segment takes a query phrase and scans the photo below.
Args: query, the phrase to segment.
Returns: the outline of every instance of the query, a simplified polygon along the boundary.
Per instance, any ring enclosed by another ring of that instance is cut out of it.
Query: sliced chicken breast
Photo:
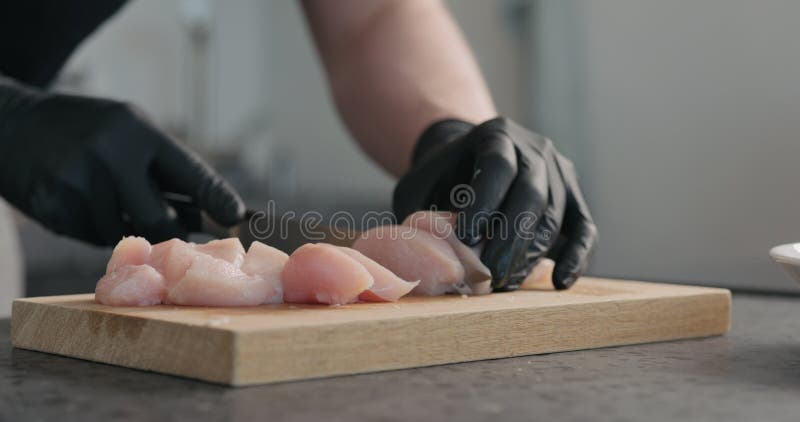
[[[464,268],[464,279],[455,285],[455,289],[460,293],[478,295],[491,293],[491,272],[482,262],[479,257],[481,247],[471,248],[459,240],[456,233],[456,222],[457,214],[445,211],[417,211],[406,218],[402,224],[408,226],[427,231],[448,242]]]
[[[106,274],[110,274],[120,267],[128,265],[144,265],[149,261],[151,252],[151,244],[145,239],[141,237],[123,237],[115,247],[106,268]]]
[[[245,256],[241,268],[244,273],[261,278],[273,287],[265,299],[265,303],[278,303],[282,302],[283,294],[281,274],[289,258],[287,254],[277,249],[260,242],[254,241],[249,248]]]
[[[216,240],[212,240],[204,244],[199,244],[194,246],[195,250],[209,255],[215,258],[224,260],[232,264],[236,267],[241,267],[245,258],[245,250],[239,239],[234,237],[235,238],[229,238]]]
[[[149,264],[160,273],[164,276],[165,282],[168,289],[175,285],[178,281],[182,279],[191,264],[193,259],[198,253],[194,248],[193,244],[188,243],[178,239],[173,239],[153,245],[150,258]]]
[[[360,252],[354,249],[346,247],[320,244],[324,246],[337,248],[357,261],[373,276],[374,284],[359,295],[359,300],[380,302],[395,301],[412,291],[420,282],[419,280],[411,281],[407,281],[402,279],[392,272]]]
[[[237,306],[256,306],[264,303],[269,295],[274,293],[274,285],[260,277],[246,274],[239,268],[225,260],[216,258],[203,253],[197,253],[192,259],[190,264],[183,277],[172,287],[168,289],[167,299],[170,303],[179,305],[236,307]]]
[[[464,268],[448,242],[426,231],[407,226],[379,226],[365,232],[353,243],[353,248],[381,265],[404,280],[420,280],[419,284],[413,289],[414,293],[426,295],[439,295],[454,290],[454,285],[464,279]]]
[[[294,251],[290,256],[282,273],[284,296],[284,301],[291,303],[320,303],[334,305],[339,305],[355,302],[361,293],[370,288],[374,283],[374,278],[364,266],[346,253],[330,245],[312,244],[305,244]]]
[[[164,277],[149,265],[124,265],[107,274],[99,280],[95,292],[95,300],[101,304],[113,306],[151,306],[161,304],[166,294]]]

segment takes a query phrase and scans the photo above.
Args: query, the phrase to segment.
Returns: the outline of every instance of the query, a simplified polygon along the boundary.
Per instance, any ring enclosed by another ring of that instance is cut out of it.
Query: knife
[[[241,221],[232,227],[226,227],[217,223],[195,204],[189,196],[166,192],[161,196],[175,211],[188,227],[191,232],[200,232],[218,238],[238,237],[246,249],[254,241],[259,241],[284,251],[290,253],[303,244],[323,242],[339,246],[351,246],[361,232],[351,228],[341,228],[324,224],[318,219],[297,220],[293,214],[278,215],[265,211],[248,209]]]
[[[243,221],[236,226],[228,229],[221,227],[206,216],[203,220],[203,231],[213,235],[226,235],[239,238],[246,248],[254,241],[259,241],[282,250],[289,254],[302,244],[323,242],[339,246],[351,246],[361,232],[356,230],[341,228],[324,224],[319,220],[311,219],[304,221],[296,219],[292,216],[271,214],[265,211],[247,210]]]

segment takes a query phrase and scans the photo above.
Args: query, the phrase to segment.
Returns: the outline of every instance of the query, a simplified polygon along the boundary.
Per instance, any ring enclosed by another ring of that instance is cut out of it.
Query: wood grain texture
[[[569,291],[528,290],[477,297],[407,297],[396,303],[363,303],[334,307],[315,305],[270,305],[253,308],[218,308],[163,306],[144,308],[110,307],[94,303],[92,294],[19,299],[14,302],[12,317],[12,344],[18,347],[236,386],[496,358],[717,335],[727,332],[730,324],[730,292],[725,289],[585,278]]]

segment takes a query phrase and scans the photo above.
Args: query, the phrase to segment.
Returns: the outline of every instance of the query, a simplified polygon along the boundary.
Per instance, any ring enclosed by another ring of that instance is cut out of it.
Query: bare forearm
[[[335,102],[347,127],[368,154],[392,174],[401,175],[406,171],[416,139],[426,127],[436,120],[450,117],[477,123],[494,117],[497,113],[479,69],[462,35],[444,6],[437,0],[304,0],[303,5],[328,75]]]

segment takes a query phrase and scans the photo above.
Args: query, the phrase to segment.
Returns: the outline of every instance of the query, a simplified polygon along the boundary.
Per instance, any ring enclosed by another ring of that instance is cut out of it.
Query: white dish
[[[773,260],[780,264],[788,275],[792,277],[796,281],[800,284],[800,243],[792,243],[773,247],[769,253]]]

